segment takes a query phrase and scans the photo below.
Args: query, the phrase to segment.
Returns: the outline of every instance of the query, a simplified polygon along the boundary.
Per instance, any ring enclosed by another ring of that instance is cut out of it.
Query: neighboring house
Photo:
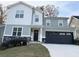
[[[74,28],[69,27],[67,22],[68,20],[68,18],[66,17],[43,17],[43,15],[42,11],[39,10],[29,5],[22,2],[17,2],[19,3],[16,3],[12,5],[8,6],[8,9],[6,13],[7,14],[7,18],[5,22],[5,26],[4,31],[2,38],[3,38],[2,41],[8,40],[9,39],[13,39],[15,36],[15,38],[20,37],[28,39],[31,39],[31,41],[37,41],[49,43],[59,43],[66,44],[70,44],[74,43],[75,35],[75,33]]]
[[[76,38],[79,38],[79,16],[72,16],[70,19],[70,21],[69,26],[77,29],[75,29],[76,31]]]

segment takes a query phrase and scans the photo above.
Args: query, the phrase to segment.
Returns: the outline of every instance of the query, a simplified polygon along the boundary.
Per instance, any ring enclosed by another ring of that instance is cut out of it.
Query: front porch
[[[31,28],[31,41],[38,42],[42,42],[42,28]]]

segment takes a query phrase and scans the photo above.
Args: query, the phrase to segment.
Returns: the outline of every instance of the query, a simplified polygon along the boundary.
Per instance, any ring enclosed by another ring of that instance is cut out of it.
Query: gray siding
[[[63,20],[63,23],[65,27],[69,27],[68,26],[67,20]]]
[[[23,30],[22,35],[26,36],[24,35],[30,35],[30,26],[22,25],[6,25],[5,29],[5,33],[4,36],[7,35],[13,36],[12,35],[13,27],[22,27],[23,29],[22,28],[22,32]]]
[[[46,18],[44,18],[44,26],[49,27],[58,27],[58,21],[61,20],[63,21],[63,27],[66,26],[64,27],[68,27],[68,21],[67,23],[68,19],[69,18],[60,17],[62,18],[58,17],[50,17],[52,18],[48,17]],[[50,20],[50,25],[52,26],[47,26],[46,24],[46,20]]]
[[[12,30],[12,26],[14,25],[6,25],[5,28],[5,33],[3,34],[7,35],[11,35]]]
[[[31,31],[30,33],[31,29],[30,26],[22,26],[24,27],[23,30],[23,35],[30,35]]]
[[[51,26],[54,27],[58,27],[58,20],[51,20]]]

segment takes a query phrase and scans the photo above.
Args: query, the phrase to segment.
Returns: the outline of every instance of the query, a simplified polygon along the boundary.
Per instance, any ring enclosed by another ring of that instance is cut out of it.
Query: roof
[[[11,5],[9,5],[8,4],[7,9],[9,9],[19,4],[25,5],[26,6],[32,9],[34,9],[42,13],[42,11],[37,9],[32,6],[21,1],[18,2]]]
[[[70,19],[68,17],[44,17],[44,19],[50,19],[51,18],[53,20],[54,19],[58,20],[58,19],[62,20],[60,19],[66,19],[64,20]]]
[[[72,16],[74,17],[78,19],[79,19],[79,16]]]
[[[70,25],[74,17],[77,19],[79,19],[79,16],[71,16],[69,25]]]

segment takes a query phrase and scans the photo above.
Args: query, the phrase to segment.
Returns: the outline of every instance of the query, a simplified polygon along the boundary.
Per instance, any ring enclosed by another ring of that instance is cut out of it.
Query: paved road
[[[71,45],[63,44],[41,44],[43,45],[49,50],[51,58],[52,57],[79,57],[79,46],[75,45]]]

